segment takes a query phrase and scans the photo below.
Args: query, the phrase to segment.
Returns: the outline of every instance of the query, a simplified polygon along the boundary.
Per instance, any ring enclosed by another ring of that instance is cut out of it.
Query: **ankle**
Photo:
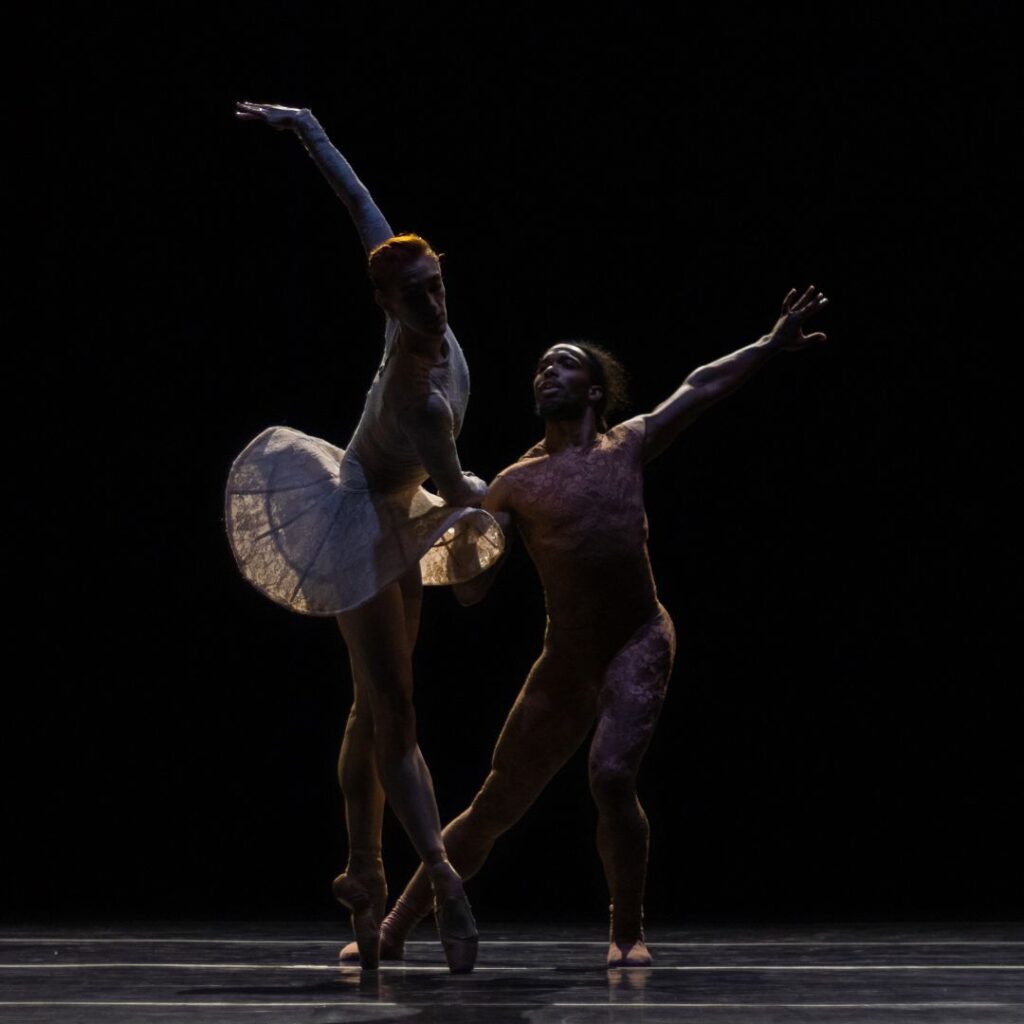
[[[610,919],[609,932],[609,941],[623,948],[627,949],[637,943],[645,943],[643,923],[643,911],[642,906],[633,911],[615,913],[614,903],[609,908]]]
[[[464,892],[462,880],[449,861],[445,860],[439,864],[427,869],[430,882],[436,899],[442,901],[462,896]]]
[[[403,893],[397,900],[385,919],[382,926],[382,934],[386,934],[389,939],[395,941],[404,941],[420,921],[430,913],[431,907],[418,907]]]
[[[459,876],[450,862],[447,858],[443,857],[435,862],[424,862],[424,869],[432,884],[436,884],[438,881],[443,882],[450,880],[458,880]]]
[[[345,874],[365,879],[384,878],[384,867],[381,855],[359,851],[351,851],[345,869]]]

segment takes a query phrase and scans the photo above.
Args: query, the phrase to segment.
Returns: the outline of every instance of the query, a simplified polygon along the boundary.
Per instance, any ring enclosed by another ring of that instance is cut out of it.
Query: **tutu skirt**
[[[234,556],[243,575],[256,588],[276,602],[302,614],[326,616],[357,608],[419,563],[424,585],[442,585],[464,582],[490,566],[503,552],[503,534],[492,516],[480,509],[449,506],[416,483],[386,492],[372,489],[356,456],[325,441],[287,427],[275,426],[260,433],[241,453],[231,466],[226,493],[226,528]]]

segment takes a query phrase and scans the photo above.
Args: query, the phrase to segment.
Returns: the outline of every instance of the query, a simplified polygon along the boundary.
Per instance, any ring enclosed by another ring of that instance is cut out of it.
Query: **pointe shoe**
[[[639,940],[631,944],[627,943],[619,944],[613,940],[610,944],[607,960],[607,968],[638,967],[649,967],[653,960],[642,935]]]
[[[430,914],[433,907],[433,898],[427,908],[421,908],[413,898],[404,893],[398,898],[388,914],[382,921],[380,929],[380,960],[401,961],[405,959],[404,950],[405,941],[422,919]],[[357,943],[350,943],[343,948],[340,955],[343,962],[358,960]],[[384,908],[383,901],[381,907],[382,912]]]
[[[380,936],[381,924],[386,897],[386,887],[382,879],[375,878],[363,880],[348,874],[341,874],[332,883],[332,891],[335,898],[350,911],[355,943],[347,945],[342,951],[342,958],[346,960],[357,960],[363,970],[376,970],[379,965],[381,940]],[[355,957],[343,956],[353,944],[355,948]]]
[[[478,933],[469,903],[464,893],[435,902],[435,921],[450,973],[470,973],[473,969],[478,951]]]

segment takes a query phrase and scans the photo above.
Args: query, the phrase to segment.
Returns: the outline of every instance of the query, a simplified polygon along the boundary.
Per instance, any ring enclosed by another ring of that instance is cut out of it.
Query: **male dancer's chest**
[[[536,561],[544,560],[546,551],[575,554],[590,559],[615,558],[630,550],[639,555],[646,541],[647,526],[642,493],[642,470],[638,462],[621,448],[594,447],[588,450],[563,452],[553,456],[544,456],[525,466],[517,481],[515,507],[517,523]]]

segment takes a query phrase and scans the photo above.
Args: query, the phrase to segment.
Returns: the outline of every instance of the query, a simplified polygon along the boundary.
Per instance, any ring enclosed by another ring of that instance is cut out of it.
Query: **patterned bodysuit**
[[[503,508],[512,514],[542,580],[548,615],[544,646],[505,723],[494,752],[491,771],[470,807],[447,826],[443,833],[449,858],[464,879],[480,869],[495,840],[519,819],[596,724],[589,757],[590,787],[599,811],[597,841],[613,904],[613,940],[628,945],[640,939],[648,840],[647,821],[636,795],[635,779],[663,703],[676,645],[672,621],[658,601],[647,552],[647,525],[642,496],[644,419],[637,418],[618,425],[582,449],[569,448],[550,455],[541,443],[498,476]],[[430,887],[420,868],[384,924],[384,940],[398,943],[410,926],[430,910]]]

